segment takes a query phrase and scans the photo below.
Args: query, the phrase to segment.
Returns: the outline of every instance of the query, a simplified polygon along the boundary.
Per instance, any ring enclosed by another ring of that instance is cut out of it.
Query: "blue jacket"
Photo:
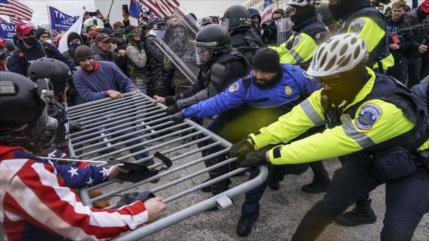
[[[293,102],[302,100],[321,87],[320,81],[305,76],[304,71],[300,67],[288,64],[284,64],[282,67],[283,75],[281,80],[274,86],[270,88],[260,88],[255,85],[252,80],[254,74],[250,74],[247,78],[251,79],[245,84],[246,80],[240,79],[232,84],[229,88],[218,94],[206,100],[193,105],[183,110],[182,111],[185,117],[196,117],[200,118],[212,116],[222,113],[230,109],[237,108],[244,105],[249,105],[256,108],[273,108],[285,106]]]
[[[99,61],[95,71],[91,73],[86,73],[80,68],[74,73],[73,78],[74,84],[78,92],[84,101],[88,102],[108,97],[105,91],[112,90],[118,91],[124,93],[133,91],[138,90],[136,86],[119,68],[116,64],[109,62],[103,61]]]

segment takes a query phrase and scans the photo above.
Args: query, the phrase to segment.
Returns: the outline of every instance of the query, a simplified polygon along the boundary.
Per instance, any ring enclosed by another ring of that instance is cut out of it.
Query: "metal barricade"
[[[245,181],[241,178],[233,178],[231,188],[221,194],[214,196],[200,192],[198,190],[246,171],[244,168],[233,169],[219,177],[203,182],[208,176],[208,172],[217,168],[232,164],[236,159],[224,157],[231,144],[215,134],[192,121],[187,119],[181,123],[174,122],[166,113],[166,107],[155,103],[151,98],[143,94],[137,94],[127,93],[119,100],[104,99],[68,108],[69,120],[81,123],[82,129],[71,134],[69,149],[71,155],[78,159],[85,160],[104,160],[113,159],[129,162],[144,163],[152,170],[165,166],[162,158],[168,158],[173,164],[169,169],[164,168],[156,175],[141,181],[133,183],[111,180],[80,191],[82,201],[91,207],[94,202],[108,198],[113,203],[118,200],[121,195],[127,192],[144,191],[150,191],[163,198],[168,205],[168,214],[154,222],[127,233],[116,239],[124,241],[139,240],[188,218],[215,207],[226,208],[232,205],[231,198],[254,188],[263,183],[268,175],[267,167],[260,167],[258,176],[251,180]],[[213,166],[206,167],[203,162],[210,158],[220,158],[220,162]],[[87,193],[94,190],[103,191],[102,195],[91,199]]]

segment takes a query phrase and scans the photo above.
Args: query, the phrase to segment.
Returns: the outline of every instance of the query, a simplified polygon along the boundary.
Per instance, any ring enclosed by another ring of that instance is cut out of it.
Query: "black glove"
[[[256,151],[251,140],[247,138],[246,138],[231,146],[229,153],[230,157],[238,157],[238,161],[240,161],[250,152]]]
[[[169,106],[166,111],[167,113],[167,114],[171,115],[176,113],[179,112],[179,109],[177,105],[175,104],[170,106]]]
[[[139,200],[143,202],[147,201],[149,199],[156,197],[153,193],[149,191],[144,191],[146,192],[139,193],[136,198],[136,200]]]
[[[256,167],[264,164],[268,164],[270,163],[268,159],[267,158],[267,153],[266,149],[262,149],[260,150],[248,153],[242,162],[240,162],[240,167]]]
[[[183,112],[181,112],[181,111],[171,116],[171,120],[175,122],[182,122],[185,118]]]
[[[74,121],[70,121],[69,123],[71,133],[72,132],[76,132],[81,131],[83,126],[82,125],[80,122]]]
[[[165,99],[165,104],[168,106],[174,105],[176,103],[176,99],[175,96],[166,96]]]
[[[158,174],[159,170],[149,170],[149,168],[145,165],[141,163],[135,163],[123,162],[123,165],[120,167],[129,170],[129,172],[127,173],[121,173],[116,177],[119,179],[124,181],[133,182],[138,182],[149,178]]]

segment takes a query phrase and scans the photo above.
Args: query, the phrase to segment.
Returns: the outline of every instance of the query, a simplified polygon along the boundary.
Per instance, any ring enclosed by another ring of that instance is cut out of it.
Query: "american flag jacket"
[[[103,182],[108,176],[110,169],[91,166],[85,167],[65,166],[36,158],[22,148],[0,145],[0,219],[6,240],[13,241],[26,241],[41,240],[45,241],[84,240],[102,240],[114,237],[125,231],[131,230],[148,221],[148,215],[143,202],[137,201],[129,205],[124,206],[119,209],[100,209],[84,206],[79,197],[71,188],[76,188],[93,185]]]

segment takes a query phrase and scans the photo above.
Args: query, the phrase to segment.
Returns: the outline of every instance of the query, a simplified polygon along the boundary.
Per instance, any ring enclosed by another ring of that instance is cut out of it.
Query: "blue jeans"
[[[315,204],[305,215],[292,238],[293,241],[309,240],[316,240],[326,227],[334,221],[336,217],[343,213],[354,201],[361,198],[374,189],[383,183],[378,176],[374,174],[373,169],[369,166],[358,160],[345,162],[341,168],[336,171],[333,178],[331,187],[328,191],[323,200]],[[381,234],[381,241],[404,241],[411,240],[414,232],[423,215],[429,211],[429,174],[427,170],[419,167],[417,171],[407,176],[394,180],[390,180],[386,182],[386,210],[383,228]]]

